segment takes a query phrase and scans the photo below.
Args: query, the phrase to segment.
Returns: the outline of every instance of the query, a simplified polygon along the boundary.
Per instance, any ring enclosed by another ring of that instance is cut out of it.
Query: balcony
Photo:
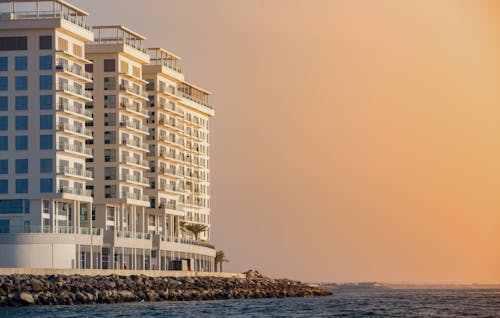
[[[202,203],[192,199],[181,198],[179,201],[180,204],[186,206],[188,206],[199,209],[200,208],[205,208],[202,204]]]
[[[90,158],[93,157],[93,153],[92,149],[89,149],[82,146],[77,146],[72,144],[66,143],[59,143],[57,146],[57,151],[64,151],[64,152],[69,154],[73,154],[77,156],[81,156]]]
[[[78,108],[72,105],[62,104],[61,104],[57,106],[57,110],[63,112],[76,116],[81,117],[87,120],[92,120],[93,116],[92,112],[86,110],[82,107]]]
[[[57,91],[60,92],[64,93],[72,97],[76,97],[81,99],[85,101],[92,101],[92,94],[91,94],[87,92],[82,88],[78,88],[67,85],[69,84],[58,83],[57,87]]]
[[[141,126],[141,124],[130,120],[125,120],[127,121],[121,121],[120,123],[120,127],[129,129],[130,130],[143,134],[148,134],[148,129],[144,127]]]
[[[139,194],[132,192],[123,192],[121,196],[122,199],[127,201],[125,203],[139,205],[145,207],[149,207],[150,205],[150,200],[149,196]]]
[[[168,120],[164,118],[160,118],[159,120],[159,124],[166,126],[168,128],[173,129],[177,131],[184,132],[184,125],[177,123],[176,122],[172,120]]]
[[[53,19],[62,19],[75,25],[90,31],[91,27],[85,23],[84,24],[83,17],[85,15],[79,14],[84,11],[79,10],[68,13],[57,11],[36,11],[18,11],[10,12],[10,16],[9,16],[11,20],[30,20]]]
[[[184,116],[184,112],[173,105],[172,105],[169,103],[160,103],[158,109],[160,110],[164,110],[168,112],[177,116],[182,117]]]
[[[159,139],[174,146],[182,148],[184,147],[184,140],[182,139],[177,138],[177,139],[171,136],[167,135],[161,135]]]
[[[132,86],[128,85],[120,84],[120,91],[125,92],[131,95],[142,99],[147,101],[148,100],[148,94],[145,92],[144,92],[139,88]]]
[[[137,150],[149,152],[149,148],[148,145],[142,143],[134,140],[132,139],[122,139],[122,145],[130,147]]]
[[[179,178],[183,178],[184,175],[181,170],[167,169],[161,167],[160,169],[159,167],[159,173],[162,174],[166,175],[170,177]]]
[[[177,96],[175,87],[160,86],[157,92],[160,94],[166,95],[168,97],[173,98],[177,100],[180,98]]]
[[[85,129],[85,128],[73,125],[65,124],[59,124],[56,126],[56,130],[60,132],[68,133],[79,137],[88,138],[86,139],[92,138],[92,131]]]
[[[133,105],[135,104],[121,102],[120,105],[120,109],[127,111],[136,115],[137,115],[149,118],[149,115],[147,111],[138,105]]]
[[[170,184],[163,184],[158,187],[158,190],[162,191],[169,192],[177,194],[182,194],[186,191],[184,187]]]
[[[83,80],[87,82],[92,82],[93,78],[93,74],[85,71],[80,68],[77,68],[73,66],[70,66],[66,64],[57,64],[56,67],[56,71],[60,71],[66,73],[71,76],[81,80]]]
[[[93,180],[93,173],[89,171],[86,171],[79,169],[78,169],[65,166],[61,167],[57,167],[57,174],[71,177],[75,177],[84,179],[89,180]]]
[[[160,152],[160,157],[165,159],[172,160],[182,163],[184,162],[184,160],[183,156],[169,152]]]
[[[77,195],[82,196],[91,197],[91,192],[92,191],[83,189],[66,187],[62,187],[58,189],[58,190],[59,193],[63,193]]]
[[[150,186],[149,181],[147,178],[144,178],[129,174],[122,174],[121,179],[122,182],[125,182],[139,185],[148,187]]]
[[[149,165],[147,161],[134,158],[135,157],[127,156],[123,156],[121,160],[121,163],[140,167],[141,168],[149,168]]]

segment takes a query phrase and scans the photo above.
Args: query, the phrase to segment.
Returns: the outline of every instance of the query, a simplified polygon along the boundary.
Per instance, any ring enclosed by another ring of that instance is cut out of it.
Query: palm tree
[[[199,237],[201,233],[207,230],[207,225],[201,224],[193,224],[189,223],[183,222],[181,224],[182,229],[189,232],[193,234],[195,238],[195,240],[199,240]]]
[[[217,264],[219,264],[219,271],[222,272],[222,263],[225,262],[229,262],[229,260],[227,259],[225,259],[225,255],[223,251],[221,250],[220,250],[216,252],[215,261],[215,265],[217,270]]]

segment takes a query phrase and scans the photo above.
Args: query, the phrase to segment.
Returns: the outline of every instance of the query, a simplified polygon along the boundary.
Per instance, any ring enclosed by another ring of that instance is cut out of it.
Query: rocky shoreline
[[[309,286],[300,282],[286,279],[273,279],[264,277],[255,271],[248,271],[245,278],[191,277],[151,277],[143,275],[120,276],[116,275],[105,276],[59,275],[14,275],[0,276],[0,306],[62,305],[113,303],[149,301],[188,301],[255,298],[275,298],[325,296],[332,294],[321,288]]]

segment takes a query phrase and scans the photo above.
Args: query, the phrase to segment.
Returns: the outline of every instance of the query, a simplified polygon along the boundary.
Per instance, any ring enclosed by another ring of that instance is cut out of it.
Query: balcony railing
[[[87,92],[82,88],[78,88],[67,85],[69,84],[62,83],[58,83],[57,88],[58,91],[62,91],[76,95],[85,99],[91,100],[92,98],[92,94],[88,92]]]
[[[85,71],[79,68],[73,67],[75,66],[70,66],[66,64],[57,64],[56,66],[56,70],[61,70],[90,80],[94,79],[93,78],[93,74]]]
[[[128,182],[132,182],[136,183],[145,184],[149,186],[149,181],[147,178],[143,178],[133,175],[127,174],[123,174],[121,178],[121,181]]]
[[[144,92],[139,88],[133,86],[121,84],[120,86],[120,90],[129,92],[130,93],[141,96],[145,98],[148,98],[148,94],[145,92]]]
[[[184,112],[180,109],[176,108],[175,106],[170,104],[171,103],[160,103],[159,106],[161,108],[174,113],[180,116],[184,116]]]
[[[174,204],[165,202],[161,202],[158,207],[161,209],[167,209],[179,211],[184,211],[183,209],[178,206]]]
[[[66,187],[62,187],[58,189],[59,194],[60,193],[65,193],[78,195],[82,196],[91,197],[91,192],[90,190],[75,188]]]
[[[129,156],[123,156],[121,162],[123,163],[127,163],[142,166],[148,168],[149,166],[148,162],[144,160],[142,160]]]
[[[60,151],[68,151],[83,154],[81,155],[91,156],[94,154],[93,153],[92,149],[88,149],[84,147],[80,146],[78,146],[66,143],[59,143],[57,149]]]
[[[161,241],[166,242],[170,242],[183,244],[187,244],[201,246],[213,249],[215,249],[214,245],[207,243],[195,240],[183,238],[173,237],[160,235],[160,237]]]
[[[62,124],[58,124],[56,127],[58,131],[64,131],[73,133],[83,135],[90,138],[92,137],[92,131],[86,129],[82,127],[77,126],[64,123],[60,123]]]
[[[122,195],[122,199],[128,199],[141,201],[148,202],[149,204],[150,200],[149,196],[145,195],[143,195],[131,192],[123,192]]]
[[[167,120],[164,118],[160,118],[159,123],[159,124],[174,128],[178,129],[179,130],[184,131],[185,126],[181,124],[174,122],[176,121],[171,120]]]
[[[145,150],[149,150],[148,145],[144,144],[141,143],[132,139],[122,139],[122,145],[128,145],[134,147],[140,148]]]
[[[213,109],[213,106],[207,102],[201,99],[184,92],[177,90],[176,95],[179,97],[181,97],[194,102],[198,104],[202,105],[211,109]]]
[[[93,116],[92,112],[84,109],[85,108],[81,107],[78,108],[72,105],[62,104],[61,104],[57,106],[57,108],[58,110],[80,115],[88,118],[92,118]]]
[[[159,189],[162,190],[167,191],[184,192],[185,190],[186,189],[181,186],[180,186],[169,184],[163,184],[165,185],[160,185]]]
[[[128,103],[121,102],[120,105],[120,106],[122,109],[126,109],[132,112],[139,113],[146,115],[148,115],[148,114],[147,110],[144,109],[138,105],[136,105]]]
[[[144,127],[142,127],[140,123],[137,123],[133,121],[127,120],[125,121],[121,121],[120,124],[121,127],[126,127],[132,129],[138,130],[144,132],[148,132],[148,129]]]
[[[123,238],[142,239],[146,240],[150,240],[151,239],[151,235],[148,233],[133,232],[125,231],[115,231],[115,233],[116,237]]]
[[[92,235],[99,236],[103,234],[102,229],[98,228],[90,228],[84,227],[76,228],[69,226],[60,226],[56,227],[48,226],[36,226],[32,225],[28,226],[12,227],[12,225],[9,229],[8,234],[35,234],[44,233],[71,234]],[[7,234],[6,232],[1,234]]]
[[[184,140],[183,139],[177,138],[177,139],[169,135],[163,135],[159,137],[161,138],[160,139],[166,142],[172,143],[183,147],[185,146]]]
[[[80,169],[64,166],[60,167],[57,167],[57,172],[60,174],[65,174],[77,176],[87,178],[93,178],[93,173],[90,171],[85,171],[81,169]]]

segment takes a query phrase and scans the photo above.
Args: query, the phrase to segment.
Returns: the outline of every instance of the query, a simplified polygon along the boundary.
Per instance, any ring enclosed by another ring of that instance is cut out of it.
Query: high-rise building
[[[185,268],[210,271],[214,269],[215,250],[210,243],[210,210],[208,168],[208,119],[215,114],[207,102],[208,92],[185,81],[178,66],[179,58],[163,49],[143,49],[144,36],[122,26],[101,26],[90,28],[85,23],[86,12],[62,0],[0,0],[0,267],[121,269],[162,270]]]

